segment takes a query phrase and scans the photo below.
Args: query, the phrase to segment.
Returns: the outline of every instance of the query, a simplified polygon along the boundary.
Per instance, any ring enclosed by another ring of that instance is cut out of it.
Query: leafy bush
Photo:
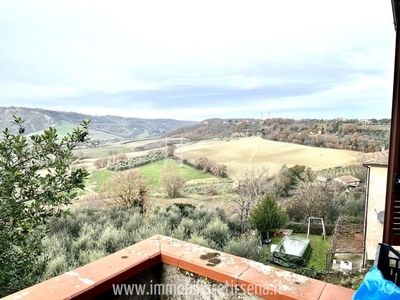
[[[93,247],[97,241],[97,240],[98,239],[94,238],[88,234],[83,233],[72,243],[71,248],[72,253],[74,253],[75,257],[79,257],[79,252],[93,248]]]
[[[206,247],[210,247],[207,240],[203,237],[197,234],[193,234],[188,241],[188,242],[201,246]]]
[[[53,216],[59,217],[68,213],[64,209],[78,194],[77,190],[85,188],[85,181],[89,174],[84,168],[70,168],[74,158],[73,151],[78,144],[88,140],[88,128],[90,121],[83,121],[81,125],[62,138],[58,136],[57,130],[51,126],[42,133],[26,136],[24,121],[19,117],[13,116],[15,129],[4,128],[0,141],[0,267],[0,298],[28,286],[34,284],[43,271],[44,267],[43,260],[41,260],[42,246],[39,241],[45,236],[48,222]]]
[[[60,274],[70,271],[70,264],[69,264],[67,259],[66,254],[63,253],[56,256],[52,259],[49,262],[46,267],[46,270],[43,276],[46,279],[51,278]]]
[[[49,261],[42,279],[48,279],[66,271],[73,269],[157,234],[170,236],[196,244],[255,260],[260,260],[259,245],[258,237],[250,235],[239,236],[237,228],[240,226],[237,219],[228,217],[224,209],[220,207],[209,209],[203,206],[195,207],[189,204],[178,203],[166,209],[159,209],[157,213],[141,215],[138,210],[114,206],[114,207],[73,209],[67,218],[54,219],[49,223],[50,229],[47,237],[43,240],[44,252],[40,259],[43,264]]]
[[[107,252],[101,249],[90,249],[92,250],[87,250],[80,252],[79,259],[79,261],[83,264],[87,264],[94,261],[106,256],[107,254]]]
[[[223,249],[224,252],[256,261],[260,261],[262,257],[262,248],[259,237],[255,236],[256,235],[244,234],[240,238],[229,240]]]
[[[328,217],[331,222],[335,222],[339,216],[351,216],[363,218],[364,214],[365,202],[364,190],[357,188],[352,190],[346,190],[336,195],[329,204],[328,213]]]
[[[222,249],[230,238],[230,233],[228,225],[217,218],[215,218],[205,227],[202,234],[205,238],[207,240],[213,244],[217,245],[216,249]]]
[[[129,232],[133,232],[140,229],[141,225],[142,227],[144,223],[144,221],[140,214],[138,213],[133,213],[127,222],[126,222],[122,225],[122,229],[127,231]]]
[[[174,206],[178,207],[183,217],[186,217],[190,215],[196,207],[193,205],[189,203],[174,203],[174,204],[170,206],[165,210],[168,211]]]
[[[172,205],[166,213],[166,216],[165,216],[168,220],[169,227],[172,231],[173,230],[178,227],[179,223],[181,222],[182,216],[181,211],[179,207]]]
[[[196,232],[194,224],[196,222],[192,219],[186,218],[182,218],[182,219],[179,225],[174,232],[174,234],[173,236],[179,239],[184,240],[189,240],[192,235],[192,234],[196,233]]]
[[[344,206],[344,212],[346,212],[344,215],[356,217],[363,217],[365,208],[365,199],[359,198],[360,199],[356,199],[348,200]]]

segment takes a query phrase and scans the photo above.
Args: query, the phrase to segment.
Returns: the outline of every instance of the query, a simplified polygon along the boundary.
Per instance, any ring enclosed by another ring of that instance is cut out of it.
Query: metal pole
[[[323,236],[325,242],[326,240],[326,233],[325,229],[324,222],[323,218],[321,218],[323,231]]]

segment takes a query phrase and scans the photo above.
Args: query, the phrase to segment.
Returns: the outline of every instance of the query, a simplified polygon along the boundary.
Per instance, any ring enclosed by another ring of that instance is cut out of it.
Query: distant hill
[[[16,132],[16,128],[13,128],[13,115],[20,117],[25,121],[26,128],[24,133],[31,134],[38,133],[51,126],[56,128],[61,135],[71,131],[75,127],[83,120],[91,119],[90,131],[92,139],[105,140],[125,140],[139,138],[145,138],[159,136],[168,131],[174,130],[182,126],[187,126],[199,123],[194,121],[183,121],[171,119],[152,119],[130,118],[115,116],[98,116],[82,114],[74,112],[69,112],[55,111],[36,108],[14,107],[0,107],[0,129],[2,130],[7,127],[13,132]]]
[[[217,138],[226,140],[244,137],[259,136],[268,140],[284,142],[317,147],[352,150],[364,152],[375,152],[388,148],[389,141],[390,119],[372,119],[368,120],[348,119],[334,119],[330,120],[314,119],[304,119],[300,120],[277,118],[269,118],[264,120],[258,119],[208,119],[194,125],[180,127],[167,133],[169,137],[182,137],[194,141]]]

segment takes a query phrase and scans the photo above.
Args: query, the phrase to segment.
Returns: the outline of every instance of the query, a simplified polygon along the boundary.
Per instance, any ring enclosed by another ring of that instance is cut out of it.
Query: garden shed
[[[306,266],[311,258],[312,252],[311,244],[309,239],[288,235],[282,239],[272,253],[271,258],[271,262],[287,267],[295,268],[300,267]]]

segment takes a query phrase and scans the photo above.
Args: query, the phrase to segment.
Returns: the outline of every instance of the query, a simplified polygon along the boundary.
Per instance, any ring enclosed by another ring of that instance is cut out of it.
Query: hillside
[[[175,152],[178,156],[183,150],[183,157],[194,164],[199,157],[205,157],[217,163],[226,165],[228,175],[233,178],[237,176],[251,165],[257,168],[264,166],[268,168],[270,175],[274,175],[285,164],[289,167],[296,165],[303,165],[311,168],[315,171],[331,168],[349,166],[355,164],[360,164],[362,160],[362,154],[356,151],[342,150],[312,147],[294,144],[271,141],[257,137],[250,137],[224,141],[202,141],[195,143],[186,144],[179,146]]]
[[[84,119],[91,119],[90,131],[92,140],[124,140],[138,138],[144,138],[158,136],[167,131],[173,130],[182,126],[195,124],[198,122],[188,121],[184,121],[169,119],[151,119],[129,118],[114,116],[99,116],[87,115],[74,112],[67,112],[47,110],[35,108],[11,107],[0,107],[0,128],[8,127],[12,130],[12,125],[13,115],[20,117],[25,121],[26,128],[25,131],[26,134],[34,134],[42,131],[50,126],[54,127],[59,131],[61,135],[71,131],[75,127]]]
[[[346,119],[319,120],[307,119],[299,120],[278,118],[264,119],[209,119],[195,125],[181,127],[167,133],[169,137],[182,137],[193,141],[206,140],[216,138],[227,140],[242,137],[259,136],[267,140],[284,142],[309,146],[335,149],[352,150],[363,152],[372,152],[381,151],[382,148],[388,149],[389,140],[390,120],[386,119],[377,120],[375,119],[368,120]]]

